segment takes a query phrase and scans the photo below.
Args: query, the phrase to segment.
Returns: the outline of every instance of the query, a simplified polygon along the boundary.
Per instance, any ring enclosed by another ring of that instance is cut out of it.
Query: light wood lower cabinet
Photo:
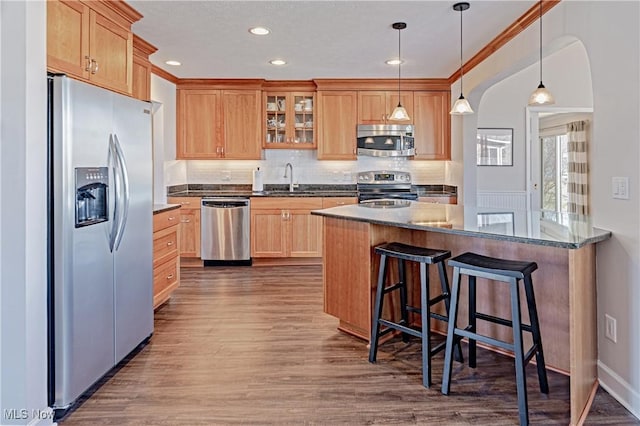
[[[201,197],[168,197],[168,203],[181,205],[179,222],[180,226],[180,257],[185,258],[200,258],[201,225],[200,227]]]
[[[322,207],[323,209],[345,205],[358,204],[358,197],[324,197],[322,203]]]
[[[180,209],[174,209],[154,214],[153,221],[153,302],[154,309],[169,299],[172,292],[179,286],[180,280],[179,235],[180,231],[179,226]]]
[[[310,215],[311,210],[322,208],[322,198],[302,197],[275,197],[261,198],[253,197],[251,201],[251,256],[255,258],[300,257],[322,257],[322,217]]]

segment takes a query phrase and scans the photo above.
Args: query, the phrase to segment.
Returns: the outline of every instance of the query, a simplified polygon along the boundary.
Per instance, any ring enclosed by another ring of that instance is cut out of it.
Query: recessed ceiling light
[[[281,59],[274,59],[269,61],[270,64],[278,66],[281,66],[286,64],[286,61],[285,61]]]
[[[168,60],[164,62],[168,65],[175,66],[180,66],[181,64],[181,62],[174,60]]]
[[[270,31],[268,28],[262,27],[254,27],[249,29],[249,32],[255,35],[266,35],[270,33]]]
[[[391,59],[384,62],[389,65],[397,65],[402,64],[405,62],[399,59]]]

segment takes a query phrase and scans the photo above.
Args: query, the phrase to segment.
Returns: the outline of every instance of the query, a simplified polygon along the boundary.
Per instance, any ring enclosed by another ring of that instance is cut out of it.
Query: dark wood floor
[[[434,385],[430,390],[421,386],[420,350],[418,342],[406,344],[396,340],[380,347],[377,364],[369,364],[366,343],[336,331],[337,320],[323,313],[321,268],[317,266],[292,267],[250,267],[183,269],[181,286],[168,303],[156,312],[155,331],[150,343],[118,370],[105,379],[101,387],[63,420],[62,425],[136,424],[163,425],[261,424],[367,424],[376,423],[442,425],[512,425],[518,422],[517,404],[512,359],[479,349],[478,367],[474,370],[455,362],[450,396],[440,394],[442,355],[434,357]],[[539,394],[534,365],[527,368],[530,419],[532,424],[569,424],[568,377],[549,372],[550,392],[548,396]],[[591,425],[636,425],[640,422],[600,388],[587,421]]]

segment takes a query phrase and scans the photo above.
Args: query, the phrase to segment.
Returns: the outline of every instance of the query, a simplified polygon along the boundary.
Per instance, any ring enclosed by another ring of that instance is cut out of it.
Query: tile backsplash
[[[242,184],[252,182],[252,171],[258,167],[263,171],[263,180],[265,184],[275,184],[289,182],[284,176],[286,162],[293,165],[294,183],[305,184],[315,183],[322,184],[356,184],[356,172],[382,169],[410,171],[414,184],[445,184],[447,161],[415,161],[404,158],[384,158],[360,157],[354,161],[317,161],[316,150],[265,150],[265,160],[181,160],[165,162],[165,186],[185,184],[230,183]]]

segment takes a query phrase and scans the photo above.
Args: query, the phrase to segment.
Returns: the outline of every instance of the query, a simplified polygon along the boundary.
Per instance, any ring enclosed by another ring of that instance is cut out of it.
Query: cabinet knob
[[[91,65],[92,63],[91,72],[92,74],[96,74],[99,69],[99,67],[98,63],[95,59],[91,59]]]
[[[166,220],[171,221],[175,220],[175,217],[167,217],[169,218]]]
[[[91,71],[92,60],[91,59],[89,56],[85,56],[86,63],[85,67],[85,71]]]
[[[167,246],[171,246],[175,243],[173,241],[169,241],[168,243],[167,241]]]
[[[190,219],[184,219],[180,222],[183,223],[189,223],[190,221]]]
[[[170,274],[165,278],[168,280],[170,280],[174,278],[174,274]]]
[[[188,205],[191,203],[187,201],[179,203],[182,205]]]

